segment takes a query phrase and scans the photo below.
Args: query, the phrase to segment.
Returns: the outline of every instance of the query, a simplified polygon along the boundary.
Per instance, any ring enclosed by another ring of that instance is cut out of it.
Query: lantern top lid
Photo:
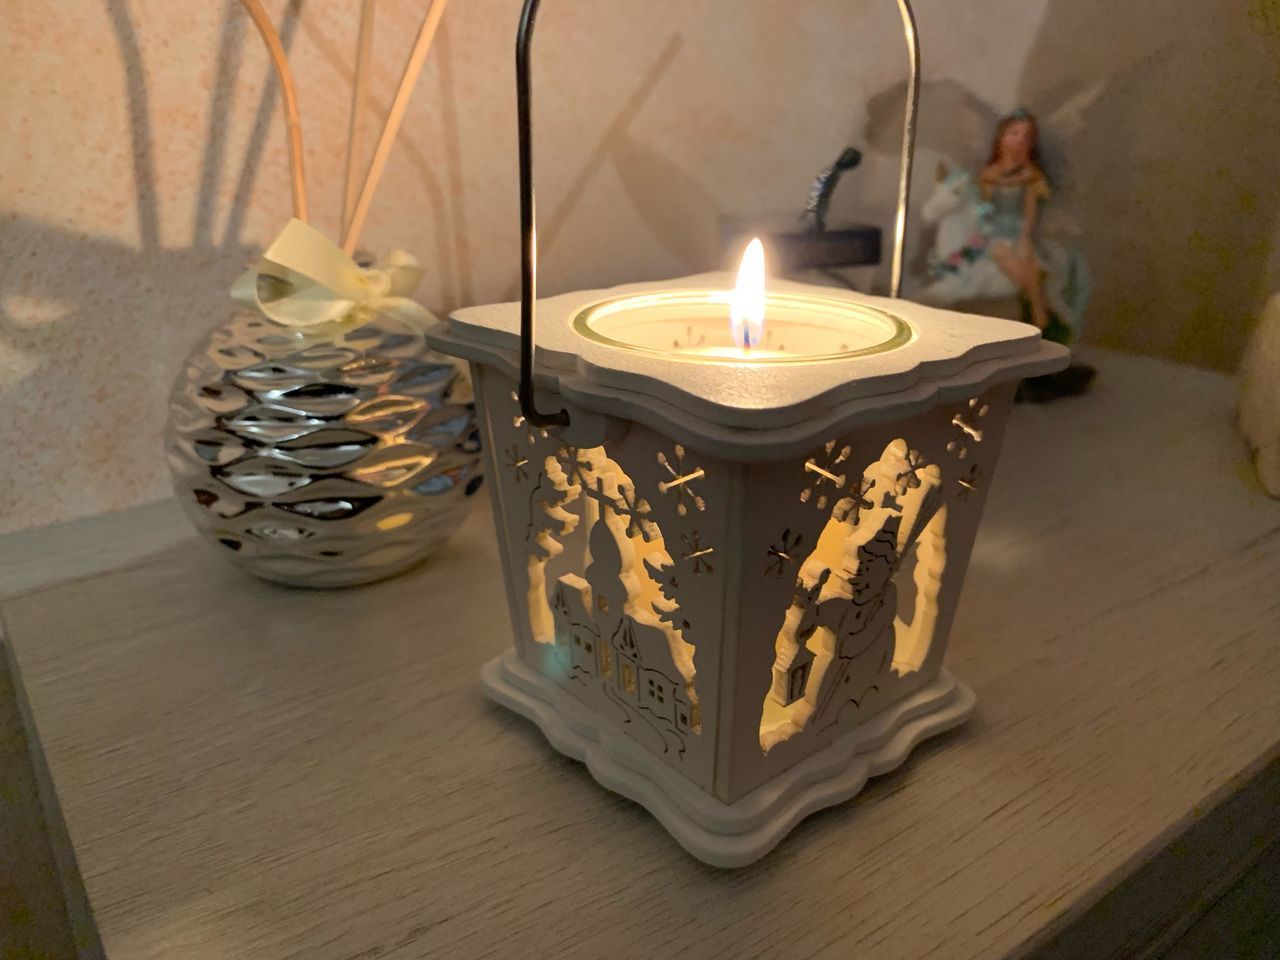
[[[814,314],[820,321],[802,332],[794,321],[786,351],[761,350],[741,355],[718,355],[660,338],[676,320],[655,332],[629,335],[629,329],[667,300],[703,296],[734,287],[732,274],[710,273],[672,280],[569,293],[539,301],[537,392],[555,393],[579,410],[636,420],[689,440],[736,448],[735,453],[773,449],[779,443],[804,445],[839,430],[907,415],[941,402],[971,396],[999,382],[1051,372],[1067,365],[1069,354],[1065,347],[1043,340],[1038,330],[1027,324],[936,309],[902,300],[873,297],[841,289],[770,279],[770,295],[803,314],[807,301],[821,301]],[[513,376],[519,376],[520,304],[515,302],[458,309],[429,338],[445,352],[498,367]],[[832,315],[837,325],[846,321],[854,336],[833,338]],[[697,338],[696,324],[689,324],[688,339]]]

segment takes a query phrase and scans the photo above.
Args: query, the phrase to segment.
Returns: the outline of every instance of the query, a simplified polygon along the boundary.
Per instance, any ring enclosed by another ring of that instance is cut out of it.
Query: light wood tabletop
[[[206,958],[757,957],[962,958],[1151,956],[1280,837],[1280,505],[1259,490],[1233,428],[1234,384],[1225,377],[1149,360],[1099,353],[1100,382],[1087,398],[1016,409],[955,625],[947,663],[979,696],[976,716],[844,805],[812,817],[758,865],[732,872],[708,867],[687,856],[643,810],[594,784],[584,768],[553,751],[532,726],[483,700],[477,670],[511,642],[490,513],[481,503],[458,536],[428,564],[398,579],[349,591],[307,592],[276,587],[240,573],[188,533],[172,503],[0,539],[0,613],[106,955],[113,958]]]

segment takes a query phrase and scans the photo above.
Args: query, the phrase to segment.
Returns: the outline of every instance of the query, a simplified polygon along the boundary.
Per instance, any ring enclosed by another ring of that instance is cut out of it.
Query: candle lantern
[[[460,310],[431,334],[434,345],[472,362],[515,640],[515,648],[485,666],[483,681],[491,698],[536,722],[556,749],[586,762],[598,782],[643,804],[694,855],[713,864],[739,867],[767,853],[804,815],[855,795],[868,777],[897,767],[915,744],[966,719],[974,694],[942,666],[946,640],[1017,382],[1065,366],[1068,354],[1029,325],[939,311],[898,299],[918,72],[910,7],[899,1],[913,56],[890,299],[765,278],[758,244],[749,248],[738,276],[711,274],[536,300],[528,51],[539,0],[526,0],[518,49],[524,254],[522,302]]]

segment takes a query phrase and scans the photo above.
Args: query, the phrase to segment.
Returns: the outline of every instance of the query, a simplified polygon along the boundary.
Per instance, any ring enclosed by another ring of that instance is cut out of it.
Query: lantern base
[[[513,649],[485,664],[481,677],[489,698],[534,722],[557,751],[585,763],[598,783],[644,806],[689,853],[703,861],[719,867],[742,867],[763,857],[807,815],[848,800],[859,793],[869,778],[900,767],[916,744],[963,723],[977,702],[973,691],[943,668],[933,681],[736,802],[727,804],[708,794],[650,754],[624,734],[603,723],[585,705],[521,661]]]

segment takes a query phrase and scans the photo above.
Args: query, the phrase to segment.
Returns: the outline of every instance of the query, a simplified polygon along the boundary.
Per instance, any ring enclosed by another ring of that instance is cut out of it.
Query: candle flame
[[[758,237],[752,239],[743,256],[730,306],[730,321],[733,343],[746,349],[760,344],[763,338],[765,306],[765,265],[763,245]]]

